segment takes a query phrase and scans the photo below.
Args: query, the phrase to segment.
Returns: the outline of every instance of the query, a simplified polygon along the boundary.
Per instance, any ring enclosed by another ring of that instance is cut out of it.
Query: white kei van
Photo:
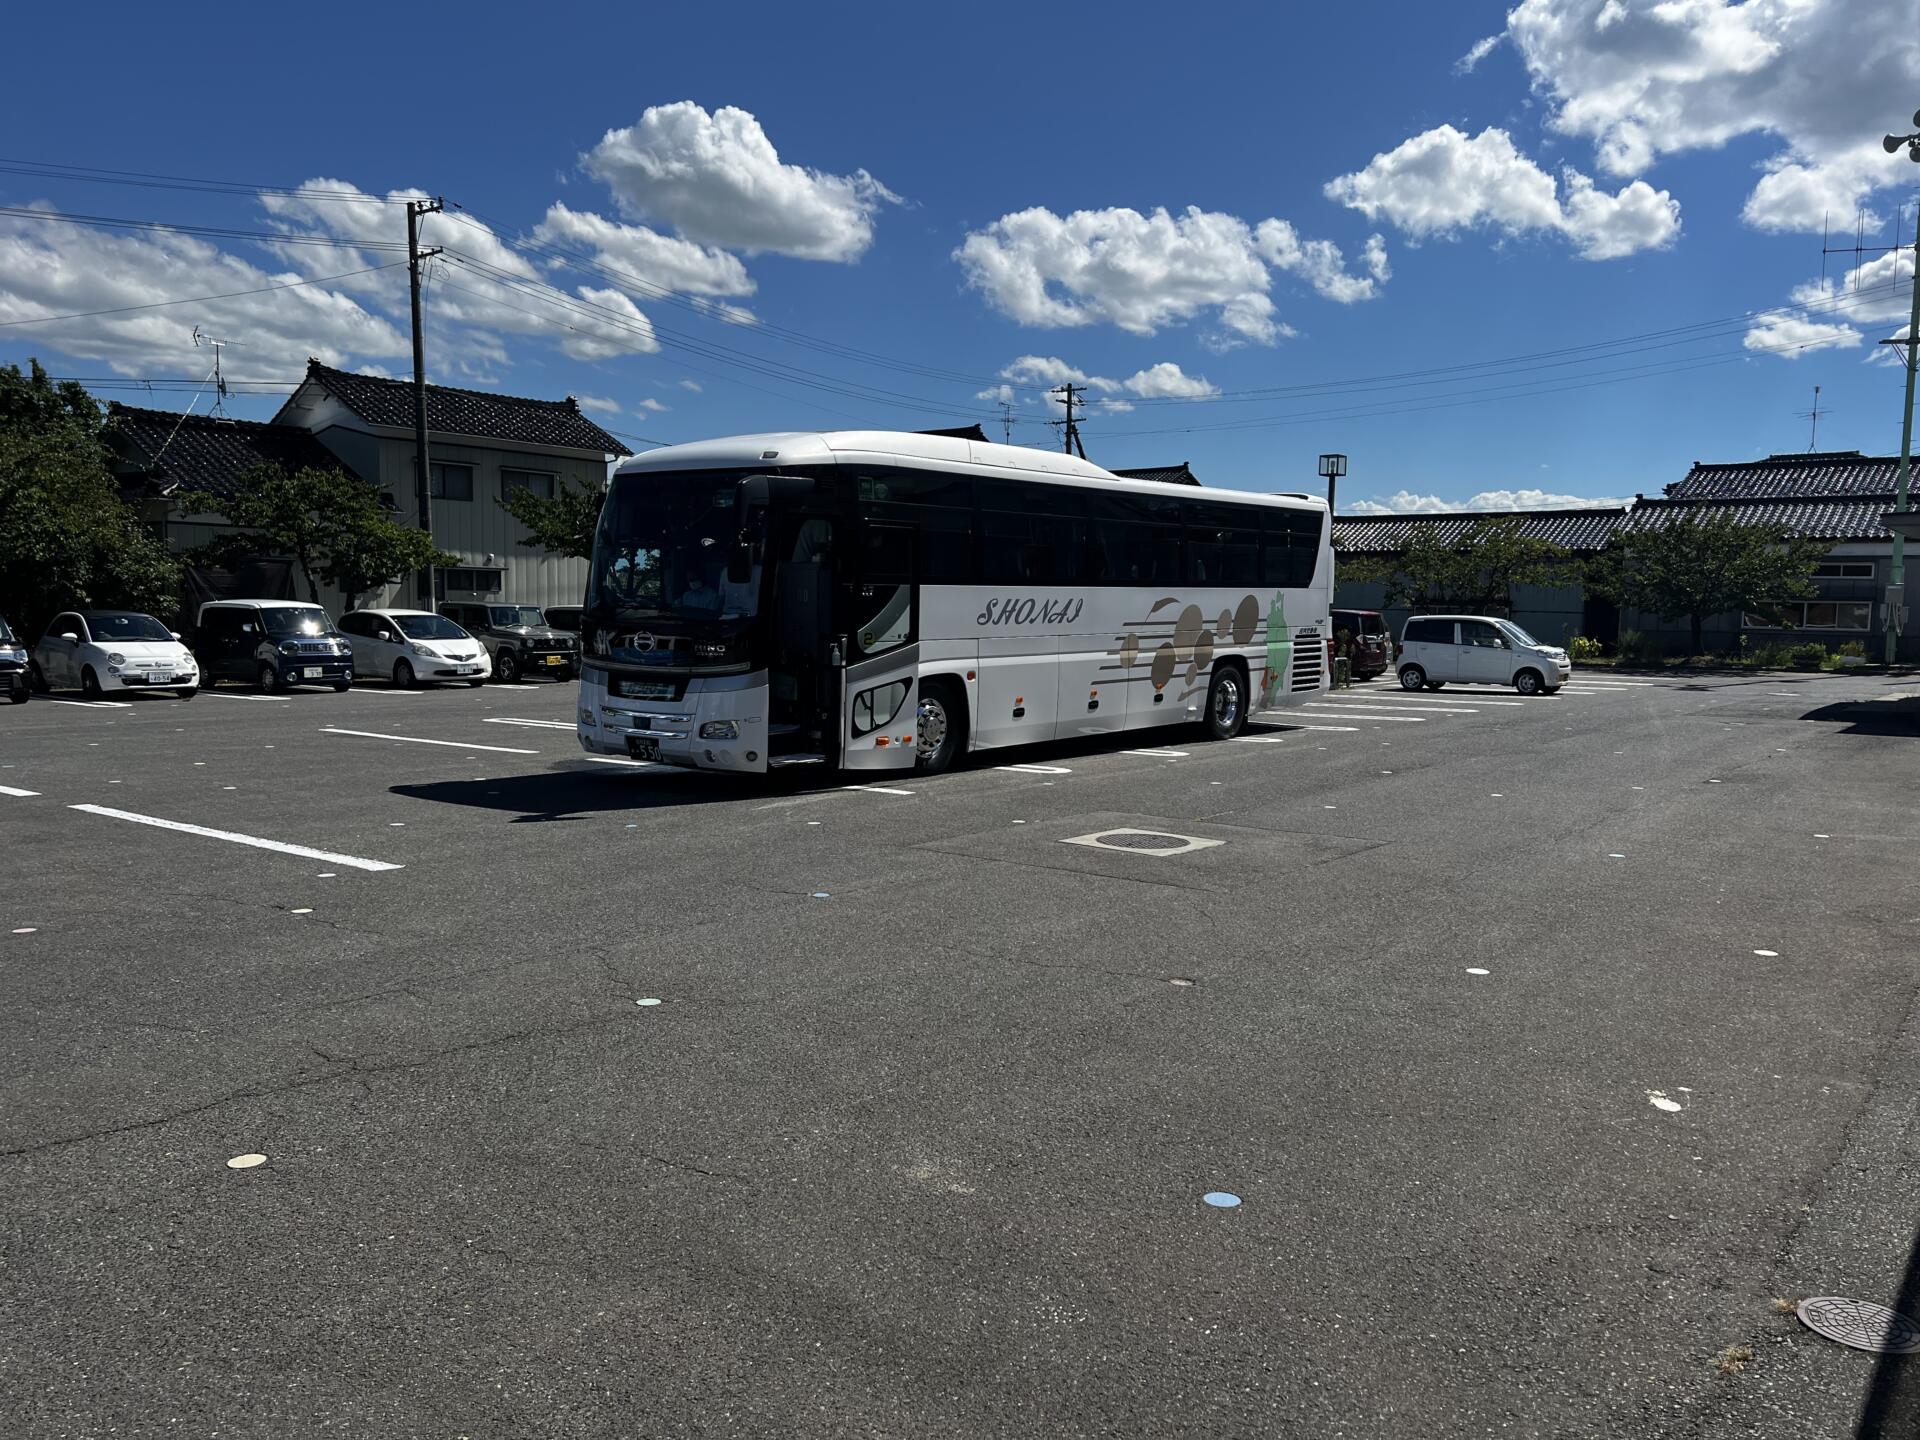
[[[1565,649],[1544,645],[1511,621],[1491,616],[1414,616],[1404,624],[1397,663],[1400,682],[1405,690],[1438,689],[1448,682],[1511,685],[1523,695],[1552,694],[1571,677],[1572,665]]]

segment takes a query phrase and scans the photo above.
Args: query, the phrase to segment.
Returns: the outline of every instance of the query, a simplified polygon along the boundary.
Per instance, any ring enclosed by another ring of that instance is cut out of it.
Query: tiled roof
[[[1351,554],[1391,554],[1405,550],[1417,533],[1433,532],[1444,542],[1453,540],[1481,521],[1495,519],[1518,521],[1521,534],[1575,551],[1603,550],[1627,513],[1623,508],[1609,508],[1499,512],[1464,512],[1435,515],[1363,517],[1336,517],[1333,529],[1334,543]]]
[[[582,414],[572,397],[557,402],[431,385],[427,385],[429,431],[445,435],[494,439],[628,456],[634,452]],[[367,424],[410,429],[415,422],[412,382],[344,372],[310,360],[306,379],[318,383]]]
[[[1799,537],[1831,541],[1885,541],[1891,539],[1882,517],[1891,507],[1890,498],[1882,496],[1865,498],[1768,499],[1682,502],[1657,499],[1643,499],[1634,506],[1626,528],[1649,528],[1671,523],[1677,516],[1691,514],[1731,516],[1740,523],[1782,524]]]
[[[1866,456],[1857,451],[1776,455],[1760,461],[1723,464],[1695,464],[1686,477],[1665,487],[1669,499],[1792,499],[1835,498],[1865,495],[1893,495],[1899,459],[1895,456]]]
[[[1173,483],[1198,486],[1202,483],[1194,475],[1187,461],[1183,461],[1176,465],[1125,469],[1114,469],[1110,473],[1123,478],[1164,483]]]
[[[127,478],[161,490],[204,490],[227,498],[236,492],[239,477],[255,466],[274,463],[291,473],[305,467],[347,469],[312,433],[295,426],[220,419],[126,406],[110,402],[106,436],[129,467]]]

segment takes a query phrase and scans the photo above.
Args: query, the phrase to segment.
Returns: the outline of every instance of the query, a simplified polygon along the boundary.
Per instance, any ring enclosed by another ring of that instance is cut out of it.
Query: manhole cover
[[[1920,1325],[1905,1315],[1877,1303],[1842,1297],[1810,1297],[1798,1303],[1797,1314],[1802,1323],[1817,1333],[1846,1346],[1876,1353],[1909,1354],[1920,1353]]]
[[[1186,837],[1148,832],[1118,832],[1100,837],[1101,844],[1108,847],[1129,849],[1160,850],[1184,848],[1188,842]]]
[[[1113,850],[1123,850],[1158,858],[1173,856],[1222,845],[1223,841],[1171,833],[1124,827],[1063,839],[1061,843]]]

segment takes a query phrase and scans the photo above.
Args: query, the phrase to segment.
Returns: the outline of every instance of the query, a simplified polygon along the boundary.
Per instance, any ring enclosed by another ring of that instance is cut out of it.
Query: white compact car
[[[197,661],[178,636],[151,615],[128,611],[90,610],[57,614],[33,649],[32,671],[35,682],[43,689],[78,688],[86,698],[95,699],[110,691],[165,690],[190,701],[198,692],[200,677]]]
[[[351,638],[355,678],[372,676],[387,679],[397,686],[410,687],[423,682],[450,681],[482,686],[493,670],[485,647],[456,622],[433,612],[408,609],[378,609],[351,612],[340,621],[339,629]]]
[[[1571,661],[1565,649],[1544,645],[1511,621],[1491,616],[1413,616],[1404,625],[1397,663],[1400,682],[1406,690],[1437,689],[1449,682],[1511,685],[1523,695],[1552,694],[1571,677]]]

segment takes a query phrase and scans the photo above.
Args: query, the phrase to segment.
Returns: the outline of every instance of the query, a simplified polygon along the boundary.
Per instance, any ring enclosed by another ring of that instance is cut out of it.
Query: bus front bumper
[[[591,668],[582,675],[575,729],[583,751],[596,757],[743,773],[767,772],[768,694],[766,672],[718,677],[693,677],[680,700],[640,699],[609,695],[605,673]]]

